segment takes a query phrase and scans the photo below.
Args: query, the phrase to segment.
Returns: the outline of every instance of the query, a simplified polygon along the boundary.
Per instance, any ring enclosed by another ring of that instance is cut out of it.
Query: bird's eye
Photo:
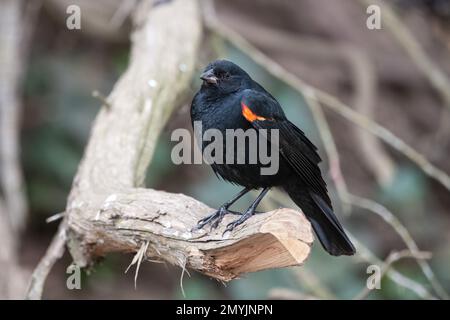
[[[218,72],[217,76],[221,79],[227,79],[231,76],[230,75],[229,73],[224,71],[219,71],[221,72]]]

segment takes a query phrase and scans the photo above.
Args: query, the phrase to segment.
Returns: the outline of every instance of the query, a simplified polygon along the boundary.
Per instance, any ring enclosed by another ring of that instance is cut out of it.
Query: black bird
[[[327,188],[320,171],[318,164],[321,160],[314,145],[301,130],[288,120],[276,99],[236,64],[225,60],[217,60],[208,65],[201,76],[203,83],[200,90],[196,93],[191,106],[191,121],[201,121],[203,133],[209,129],[219,129],[226,137],[226,129],[257,130],[259,139],[265,139],[268,144],[275,143],[270,134],[262,135],[258,129],[278,129],[279,135],[277,150],[279,154],[279,171],[272,175],[262,175],[260,169],[265,166],[258,160],[256,164],[249,164],[248,141],[245,146],[245,164],[218,163],[211,163],[212,168],[218,176],[230,182],[243,186],[243,190],[232,199],[224,204],[214,213],[200,220],[196,228],[201,228],[208,224],[215,228],[226,214],[241,214],[230,210],[230,206],[250,190],[262,188],[262,191],[246,212],[227,226],[226,231],[230,231],[254,214],[259,203],[271,187],[279,187],[285,190],[291,198],[302,210],[311,223],[320,243],[330,255],[354,255],[355,249],[333,212],[331,201],[327,193]],[[203,141],[201,146],[203,150],[211,141]],[[225,158],[226,153],[225,142],[222,150]]]

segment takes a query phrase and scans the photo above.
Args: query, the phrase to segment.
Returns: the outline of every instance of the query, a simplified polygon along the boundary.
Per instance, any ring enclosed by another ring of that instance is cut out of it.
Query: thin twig
[[[386,276],[390,278],[394,282],[403,287],[408,289],[414,293],[419,297],[423,299],[430,300],[435,300],[437,299],[425,286],[418,282],[404,275],[391,266],[386,272]],[[357,249],[357,256],[363,260],[371,264],[379,265],[384,265],[383,261],[379,258],[356,238],[352,234],[347,231],[347,233]]]
[[[308,268],[304,267],[300,269],[298,268],[293,268],[294,275],[295,275],[299,283],[306,285],[307,289],[315,296],[319,298],[326,299],[337,299],[336,295],[320,280],[314,272],[311,272]]]
[[[295,290],[284,288],[273,288],[269,291],[268,296],[269,299],[290,300],[318,300],[321,298],[314,296],[305,294],[301,292]]]
[[[420,251],[416,243],[406,228],[395,215],[382,205],[372,200],[349,194],[348,198],[351,204],[370,211],[381,217],[385,222],[391,226],[402,239],[408,248],[410,252],[415,253]],[[423,259],[416,259],[417,262],[425,275],[440,298],[445,299],[449,298],[448,294],[439,282],[427,261]]]
[[[27,291],[26,295],[26,299],[33,300],[37,300],[41,299],[46,278],[56,261],[60,259],[64,253],[67,236],[67,222],[65,218],[61,223],[56,234],[53,239],[45,254],[33,272],[30,281]]]
[[[94,90],[92,93],[92,97],[96,98],[97,99],[102,102],[103,105],[108,109],[110,109],[111,105],[107,97],[97,90]]]
[[[63,218],[65,216],[65,212],[61,212],[56,214],[55,214],[49,217],[46,220],[45,219],[46,223],[50,223],[58,220]]]
[[[109,21],[109,27],[117,30],[122,27],[122,26],[126,20],[130,15],[134,9],[136,5],[136,0],[126,0],[121,2],[114,14]]]
[[[412,258],[418,261],[422,261],[431,257],[431,254],[427,252],[413,252],[409,250],[399,251],[391,252],[384,263],[381,269],[381,273],[379,277],[379,282],[384,277],[393,264],[403,259],[408,258]],[[371,293],[373,289],[370,289],[367,285],[353,298],[356,300],[361,300],[366,298]]]
[[[341,46],[337,52],[341,55],[349,67],[352,80],[352,85],[354,92],[351,105],[355,110],[373,120],[376,101],[377,83],[376,72],[373,65],[367,55],[361,50],[353,46]],[[366,164],[376,179],[379,185],[386,186],[391,184],[396,170],[396,166],[394,162],[379,139],[365,130],[358,127],[354,126],[355,138],[359,146],[358,150],[361,154]]]
[[[330,170],[330,174],[335,185],[339,197],[341,201],[342,208],[344,214],[349,215],[351,212],[351,205],[349,204],[347,184],[342,173],[339,155],[331,131],[320,104],[316,99],[312,99],[309,97],[305,97],[308,107],[309,105],[313,116],[328,156]]]

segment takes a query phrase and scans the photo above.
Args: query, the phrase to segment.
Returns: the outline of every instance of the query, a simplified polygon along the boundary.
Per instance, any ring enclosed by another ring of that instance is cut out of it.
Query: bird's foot
[[[194,231],[201,229],[206,225],[211,223],[211,228],[210,230],[217,228],[220,223],[225,215],[228,214],[241,215],[241,213],[230,210],[228,210],[225,206],[221,206],[216,212],[203,218],[198,221],[196,226],[191,230]]]
[[[236,227],[240,225],[248,219],[253,215],[259,213],[261,213],[255,210],[255,208],[250,207],[246,212],[241,215],[241,217],[234,221],[228,224],[224,232],[223,231],[223,235],[227,232],[231,232]]]

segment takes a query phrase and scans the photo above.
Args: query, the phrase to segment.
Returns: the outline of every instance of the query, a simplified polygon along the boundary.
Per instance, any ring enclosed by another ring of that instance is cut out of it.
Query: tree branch
[[[150,244],[145,257],[155,257],[181,267],[189,267],[217,279],[225,281],[233,279],[241,274],[269,268],[290,266],[302,264],[309,254],[313,240],[311,226],[304,216],[291,209],[281,209],[257,215],[229,235],[222,236],[226,223],[235,217],[225,217],[221,227],[211,232],[200,231],[190,232],[196,221],[214,210],[194,199],[181,194],[174,194],[148,189],[133,189],[129,193],[111,194],[99,209],[97,219],[73,219],[71,223],[71,232],[83,237],[81,244],[75,236],[70,236],[69,246],[77,264],[85,266],[92,262],[93,258],[100,257],[110,252],[136,252],[147,240]],[[87,206],[82,211],[92,211]]]
[[[65,246],[67,237],[67,222],[65,219],[59,226],[57,234],[54,237],[44,256],[40,261],[38,265],[33,272],[27,288],[26,299],[32,300],[36,300],[41,299],[46,278],[51,270],[56,261],[60,259],[63,255],[65,250]]]

